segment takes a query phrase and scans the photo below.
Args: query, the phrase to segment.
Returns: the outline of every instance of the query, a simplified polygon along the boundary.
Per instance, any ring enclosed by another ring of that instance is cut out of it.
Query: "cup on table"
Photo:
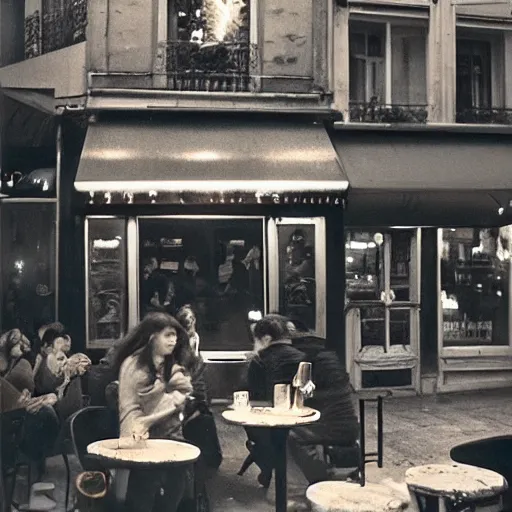
[[[279,409],[286,410],[290,409],[291,405],[291,386],[288,384],[276,384],[274,387],[274,408]]]
[[[233,408],[237,410],[244,409],[249,409],[250,407],[249,396],[249,392],[247,391],[237,391],[239,392],[234,392],[233,397]]]

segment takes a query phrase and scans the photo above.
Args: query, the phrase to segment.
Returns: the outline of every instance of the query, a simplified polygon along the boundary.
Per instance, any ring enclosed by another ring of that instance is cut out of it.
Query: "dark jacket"
[[[323,444],[327,442],[352,444],[357,438],[359,430],[357,418],[352,400],[352,390],[347,372],[342,366],[336,353],[323,348],[321,343],[314,343],[309,347],[303,339],[302,350],[293,345],[282,343],[275,343],[260,351],[249,364],[247,382],[250,395],[252,400],[264,400],[273,401],[273,385],[280,383],[291,384],[300,362],[305,361],[313,362],[313,381],[316,387],[313,397],[307,400],[304,404],[320,411],[321,417],[319,421],[308,427],[314,441],[319,444]]]

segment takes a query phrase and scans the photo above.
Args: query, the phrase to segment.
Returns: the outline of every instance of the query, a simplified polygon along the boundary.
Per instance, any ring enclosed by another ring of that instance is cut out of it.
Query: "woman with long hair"
[[[119,405],[120,437],[129,437],[137,441],[149,438],[170,439],[182,439],[182,424],[190,415],[194,403],[206,401],[201,362],[192,352],[186,331],[176,319],[164,312],[151,312],[132,330],[118,347],[114,359],[114,367],[119,376]],[[173,512],[187,494],[187,473],[179,468],[164,471],[135,471],[131,473],[126,500],[128,510],[132,512],[163,510]]]
[[[196,330],[197,319],[191,305],[187,304],[180,308],[176,314],[176,318],[180,323],[186,331],[189,337],[189,342],[192,350],[195,355],[199,357],[199,344],[200,340],[199,335]]]

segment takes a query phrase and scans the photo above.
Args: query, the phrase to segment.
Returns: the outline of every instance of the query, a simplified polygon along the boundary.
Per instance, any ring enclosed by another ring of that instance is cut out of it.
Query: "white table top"
[[[410,489],[429,495],[449,497],[456,492],[465,494],[465,498],[472,499],[491,497],[495,496],[507,489],[507,483],[503,476],[493,471],[473,466],[453,463],[455,464],[433,464],[410,468],[406,472],[405,480]]]
[[[270,413],[261,412],[261,408],[249,409],[236,409],[225,410],[222,414],[223,419],[229,423],[245,426],[257,427],[280,428],[292,428],[298,426],[310,424],[316,422],[321,416],[320,412],[314,409],[309,409],[309,415],[300,416],[286,411],[280,412],[274,411]]]
[[[125,442],[121,442],[121,449],[119,439],[108,439],[89,444],[86,451],[90,454],[120,461],[144,464],[178,463],[193,462],[199,458],[200,454],[200,449],[193,445],[187,443],[172,440],[156,439],[152,439],[138,443],[133,448]]]
[[[336,481],[324,481],[309,486],[306,492],[306,496],[308,500],[313,506],[313,510],[345,512],[401,512],[406,509],[409,502],[408,498],[394,489],[385,485],[368,483],[363,487],[359,483],[355,483]]]

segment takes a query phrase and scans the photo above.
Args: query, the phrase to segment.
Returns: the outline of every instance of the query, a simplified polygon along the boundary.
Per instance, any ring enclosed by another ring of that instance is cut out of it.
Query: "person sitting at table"
[[[150,438],[182,440],[182,423],[195,414],[190,412],[194,406],[194,402],[206,401],[204,385],[201,385],[202,375],[198,375],[198,370],[201,366],[200,361],[192,352],[186,332],[175,318],[163,312],[150,312],[127,336],[118,346],[114,355],[115,370],[119,377],[118,391],[120,435],[138,441]],[[191,493],[189,488],[190,474],[181,468],[164,471],[134,471],[130,472],[126,502],[129,512],[176,511],[180,503],[188,498]]]
[[[16,391],[9,394],[16,399],[16,403],[9,404],[9,408],[24,408],[29,414],[25,417],[24,428],[20,449],[35,465],[36,473],[36,481],[40,480],[44,472],[44,460],[46,455],[53,446],[57,438],[59,430],[59,421],[53,406],[57,401],[57,397],[53,392],[34,399],[35,384],[31,366],[29,362],[23,358],[23,349],[28,341],[18,329],[14,329],[3,334],[0,338],[0,381],[8,383],[9,388]]]
[[[335,445],[334,456],[338,453],[342,456],[333,461],[334,465],[358,468],[358,449],[356,443],[359,437],[359,426],[351,396],[352,391],[347,374],[340,363],[336,353],[325,349],[322,342],[317,339],[309,348],[305,340],[307,332],[296,333],[299,322],[295,324],[284,316],[273,314],[265,317],[254,325],[253,331],[255,345],[260,350],[252,356],[247,373],[247,387],[252,400],[272,401],[274,386],[278,384],[291,384],[296,373],[300,362],[313,362],[313,381],[316,387],[313,397],[306,400],[305,405],[320,411],[321,415],[320,420],[311,425],[294,428],[289,435],[290,452],[310,484],[330,478],[330,468],[321,454],[324,445]],[[274,465],[271,445],[267,433],[261,430],[246,428],[254,460],[261,470],[258,480],[265,488],[270,482]],[[295,336],[300,349],[293,345]],[[349,448],[348,452],[338,447]],[[347,453],[351,460],[346,458]]]
[[[57,387],[55,373],[57,373],[48,369],[48,355],[51,354],[59,355],[61,362],[69,353],[71,349],[71,339],[66,330],[65,326],[59,322],[54,322],[40,327],[38,331],[38,335],[40,339],[40,348],[38,354],[36,355],[33,370],[35,379],[39,392],[43,393],[52,391]]]
[[[196,316],[193,310],[191,305],[187,304],[179,309],[176,314],[176,318],[187,332],[189,338],[189,342],[192,350],[195,355],[199,357],[199,344],[200,340],[199,335],[196,330],[196,322],[197,324]]]

